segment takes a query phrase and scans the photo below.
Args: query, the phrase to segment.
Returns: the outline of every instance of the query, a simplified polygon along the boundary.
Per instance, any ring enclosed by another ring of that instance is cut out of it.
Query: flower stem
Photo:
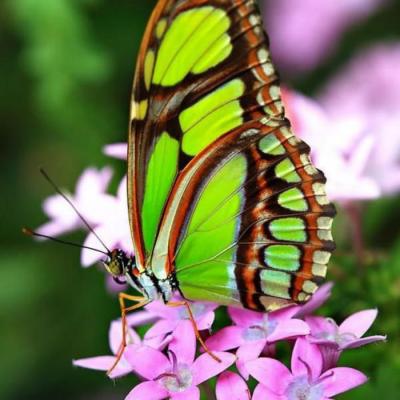
[[[346,210],[349,217],[350,225],[353,247],[355,252],[357,264],[358,272],[360,276],[364,276],[365,256],[365,250],[363,236],[362,228],[361,205],[356,202],[348,202],[345,207]]]
[[[200,384],[200,387],[202,391],[206,396],[207,400],[216,400],[216,397],[213,389],[211,386],[210,382],[202,382],[204,383]]]

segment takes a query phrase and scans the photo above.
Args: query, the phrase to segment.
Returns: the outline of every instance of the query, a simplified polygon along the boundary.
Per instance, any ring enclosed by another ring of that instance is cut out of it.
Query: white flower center
[[[338,334],[335,339],[336,343],[341,347],[357,339],[356,335],[352,333],[345,333],[347,332],[339,334]]]
[[[356,335],[353,333],[349,332],[339,333],[339,328],[334,320],[328,318],[328,322],[332,325],[332,331],[323,331],[319,332],[316,336],[317,338],[326,340],[334,342],[341,347],[357,339]]]
[[[182,364],[177,364],[173,371],[163,374],[159,377],[159,381],[164,387],[166,389],[171,392],[182,392],[186,390],[192,386],[193,377],[190,369],[188,365]]]
[[[265,339],[274,332],[278,324],[277,321],[272,320],[266,315],[261,323],[256,325],[251,326],[244,330],[243,335],[244,339],[250,341],[254,341],[258,340]]]
[[[308,380],[307,376],[300,376],[295,378],[289,385],[285,393],[288,400],[319,400],[323,399],[324,392],[322,385],[318,384],[310,384],[309,380]]]

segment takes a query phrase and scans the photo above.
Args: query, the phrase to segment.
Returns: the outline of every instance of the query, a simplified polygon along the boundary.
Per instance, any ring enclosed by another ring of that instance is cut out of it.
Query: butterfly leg
[[[212,352],[207,346],[203,340],[198,329],[193,313],[190,306],[189,302],[185,300],[182,301],[170,302],[167,303],[168,306],[174,307],[178,307],[183,306],[187,309],[188,315],[193,327],[196,337],[200,344],[206,352],[207,353],[215,360],[219,362],[221,362],[221,360],[216,356],[212,353]]]
[[[126,341],[127,329],[127,321],[126,316],[128,312],[135,310],[144,306],[150,302],[147,298],[140,296],[132,296],[125,293],[119,293],[119,300],[121,312],[122,334],[122,340],[117,354],[116,355],[116,359],[111,368],[107,371],[107,375],[110,375],[117,365],[121,359],[124,351],[127,345]],[[125,303],[127,301],[137,302],[134,305],[127,307]]]

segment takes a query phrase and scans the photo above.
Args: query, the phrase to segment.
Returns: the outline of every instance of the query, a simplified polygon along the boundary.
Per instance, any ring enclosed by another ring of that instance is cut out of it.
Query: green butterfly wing
[[[260,15],[254,0],[161,0],[154,11],[145,34],[136,71],[132,103],[132,115],[129,141],[128,174],[130,217],[137,260],[140,269],[150,268],[159,281],[175,276],[182,294],[189,299],[204,300],[262,310],[278,308],[287,304],[306,301],[326,274],[326,265],[334,246],[330,232],[334,210],[326,197],[323,175],[310,164],[307,145],[292,135],[282,107],[278,78],[270,59],[266,37],[263,31]]]

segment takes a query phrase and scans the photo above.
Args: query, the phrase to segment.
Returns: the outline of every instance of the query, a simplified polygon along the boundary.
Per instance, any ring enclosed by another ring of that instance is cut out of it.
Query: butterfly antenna
[[[40,172],[43,176],[49,183],[59,195],[61,195],[64,200],[69,204],[78,216],[89,230],[98,240],[106,250],[107,252],[106,254],[110,256],[111,252],[100,237],[97,234],[87,221],[79,211],[70,199],[63,193],[49,176],[43,168],[40,168]]]
[[[107,256],[110,254],[98,249],[72,242],[62,240],[49,236],[36,232],[28,228],[24,227],[23,229],[22,227],[22,231],[25,235],[39,237],[51,240],[55,242],[63,244],[72,246],[86,249],[94,251],[105,255]]]

